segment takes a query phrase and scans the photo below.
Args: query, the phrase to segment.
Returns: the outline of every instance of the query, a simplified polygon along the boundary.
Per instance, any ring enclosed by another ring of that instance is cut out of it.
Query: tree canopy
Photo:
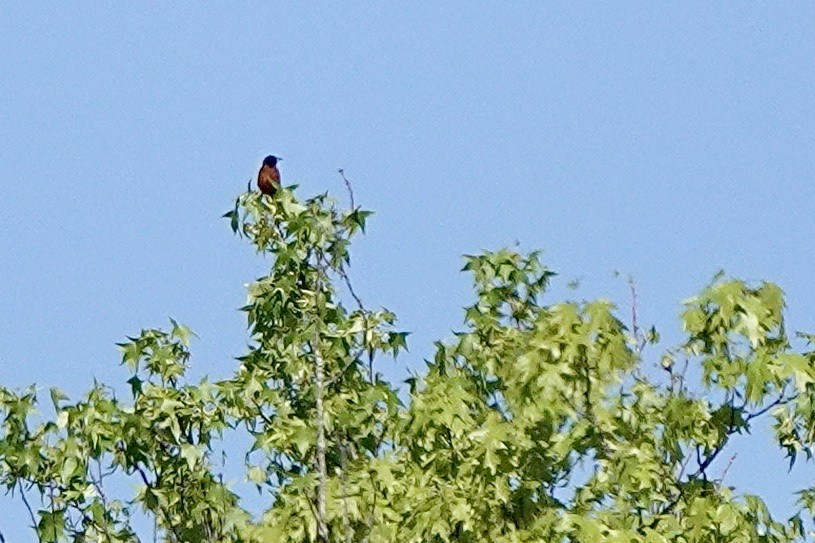
[[[0,522],[30,523],[39,541],[296,542],[648,542],[782,542],[806,540],[804,525],[815,505],[815,486],[800,489],[801,512],[789,519],[773,519],[761,498],[732,489],[712,467],[728,453],[734,434],[749,434],[759,418],[771,420],[775,440],[793,462],[810,462],[815,433],[815,351],[793,349],[784,321],[785,296],[777,285],[719,277],[683,306],[684,341],[659,356],[645,348],[659,339],[656,331],[625,325],[608,300],[543,304],[542,297],[554,275],[536,252],[525,254],[505,249],[465,257],[475,294],[455,339],[438,342],[424,372],[408,380],[405,391],[383,377],[376,363],[404,351],[408,340],[390,310],[369,308],[355,293],[349,269],[351,239],[364,230],[369,213],[353,204],[346,210],[325,194],[301,201],[290,186],[270,197],[253,192],[242,193],[227,216],[234,232],[270,257],[270,271],[250,284],[245,312],[252,340],[228,380],[193,382],[187,375],[192,331],[174,320],[167,330],[149,329],[121,343],[122,361],[128,373],[126,395],[98,382],[76,402],[55,388],[49,389],[53,412],[37,407],[43,396],[34,386],[21,392],[0,387],[0,483],[27,507],[29,519],[0,518]],[[260,497],[240,495],[225,475],[222,456],[242,442],[249,445],[238,453],[244,479],[255,485]],[[138,530],[137,519],[147,517],[153,531]],[[250,512],[249,501],[262,503],[262,513]]]

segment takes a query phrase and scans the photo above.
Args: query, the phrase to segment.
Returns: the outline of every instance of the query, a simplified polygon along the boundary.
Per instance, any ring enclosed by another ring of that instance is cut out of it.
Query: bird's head
[[[263,164],[264,166],[275,167],[278,161],[282,160],[282,159],[273,155],[270,155],[264,158]]]

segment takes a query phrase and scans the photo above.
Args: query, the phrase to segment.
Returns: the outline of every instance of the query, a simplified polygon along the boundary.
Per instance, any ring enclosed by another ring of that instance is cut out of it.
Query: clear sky
[[[790,329],[815,331],[813,176],[815,168],[815,3],[807,2],[590,2],[431,2],[345,3],[197,3],[5,2],[0,11],[0,384],[57,386],[77,395],[96,378],[116,384],[127,378],[114,344],[143,327],[165,326],[170,316],[192,327],[201,337],[193,345],[195,374],[228,376],[246,345],[243,286],[268,266],[219,219],[255,174],[264,154],[278,154],[285,182],[300,183],[303,196],[327,190],[344,195],[336,169],[342,166],[353,183],[358,203],[377,212],[353,254],[353,280],[368,305],[392,308],[411,335],[411,352],[383,372],[397,379],[409,368],[420,369],[434,339],[449,337],[462,321],[461,307],[470,300],[468,278],[460,273],[462,253],[519,243],[522,249],[544,248],[546,262],[562,275],[552,296],[609,297],[626,306],[626,283],[611,276],[614,269],[634,276],[639,284],[640,322],[657,324],[668,341],[679,341],[679,301],[696,293],[718,269],[750,280],[776,280],[788,293]],[[773,511],[787,513],[793,483],[812,484],[813,468],[797,470],[791,482],[781,455],[762,439],[739,453],[727,481],[754,492],[767,487]],[[10,527],[0,514],[7,538],[25,541],[24,527]],[[564,290],[565,282],[582,277],[577,294]]]

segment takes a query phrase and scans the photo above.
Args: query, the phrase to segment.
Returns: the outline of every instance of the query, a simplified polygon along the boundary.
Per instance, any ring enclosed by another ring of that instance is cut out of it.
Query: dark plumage
[[[273,196],[280,187],[280,174],[277,168],[277,161],[283,160],[275,156],[271,155],[265,158],[258,174],[257,183],[259,190],[265,195]]]

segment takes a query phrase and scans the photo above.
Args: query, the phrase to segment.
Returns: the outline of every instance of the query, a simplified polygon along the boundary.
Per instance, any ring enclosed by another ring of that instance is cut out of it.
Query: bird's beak
[[[277,157],[277,161],[282,161],[283,159],[279,157]]]

